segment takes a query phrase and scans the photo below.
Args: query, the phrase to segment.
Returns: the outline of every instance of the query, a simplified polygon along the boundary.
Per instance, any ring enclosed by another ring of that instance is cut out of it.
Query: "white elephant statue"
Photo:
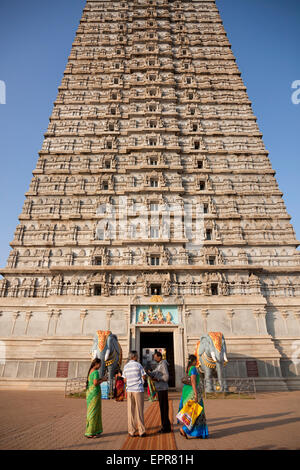
[[[94,341],[92,349],[92,359],[98,358],[101,359],[101,366],[99,372],[100,377],[104,377],[106,369],[108,372],[109,398],[113,398],[113,379],[115,374],[117,370],[121,368],[122,358],[122,350],[116,335],[113,335],[111,331],[98,330],[94,337]]]
[[[197,344],[195,354],[198,361],[198,365],[204,374],[205,376],[205,388],[206,392],[214,392],[212,376],[212,370],[216,369],[217,374],[220,387],[219,391],[224,392],[228,391],[227,383],[226,383],[224,366],[228,363],[225,338],[221,332],[210,332],[201,337]]]

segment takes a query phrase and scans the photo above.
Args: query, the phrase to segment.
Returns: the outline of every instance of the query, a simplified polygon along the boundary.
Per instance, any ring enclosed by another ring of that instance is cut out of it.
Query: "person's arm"
[[[169,379],[169,374],[166,362],[164,362],[161,369],[160,373],[160,377],[159,380],[168,383]]]
[[[153,380],[156,381],[160,382],[160,381],[164,382],[168,382],[169,380],[169,375],[166,363],[164,363],[154,371],[154,375]]]
[[[93,381],[94,386],[96,386],[100,385],[100,384],[103,380],[99,378],[99,373],[98,371],[94,371],[93,374],[94,374]]]
[[[143,380],[143,381],[147,380],[147,374],[145,370],[141,364],[140,363],[140,368],[141,376]]]
[[[196,401],[197,403],[198,399],[197,386],[197,381],[196,377],[198,376],[195,375],[191,375],[191,384],[193,389],[194,395],[194,401]]]
[[[107,377],[104,377],[100,379],[95,379],[93,382],[95,386],[99,385],[104,382],[108,380]]]
[[[126,376],[126,372],[125,367],[123,371],[122,377],[124,381],[125,386],[127,382]]]
[[[157,369],[157,368],[152,371],[148,371],[148,374],[153,381],[159,381],[159,377],[160,373]]]
[[[191,385],[193,389],[194,395],[194,401],[198,401],[197,381],[197,375],[198,375],[197,371],[195,367],[192,367],[190,370],[191,381]]]

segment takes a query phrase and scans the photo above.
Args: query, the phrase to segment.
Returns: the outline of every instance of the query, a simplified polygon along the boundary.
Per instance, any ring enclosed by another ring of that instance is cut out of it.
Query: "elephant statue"
[[[226,343],[223,334],[220,332],[210,332],[201,337],[197,344],[195,354],[197,358],[197,365],[204,374],[205,376],[205,388],[206,392],[214,392],[212,376],[212,370],[216,369],[221,392],[227,392],[228,390],[224,371],[224,367],[228,362],[226,354]]]
[[[92,359],[98,358],[101,359],[101,366],[99,372],[100,377],[104,377],[106,369],[108,372],[109,398],[113,398],[113,379],[115,374],[117,370],[121,368],[122,358],[122,350],[117,338],[111,331],[98,330],[95,335],[92,350]]]

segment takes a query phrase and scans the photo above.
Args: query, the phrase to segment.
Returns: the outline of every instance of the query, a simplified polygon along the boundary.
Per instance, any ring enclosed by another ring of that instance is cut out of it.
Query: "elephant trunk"
[[[107,361],[110,356],[110,349],[107,349],[106,353],[105,354],[104,360]]]
[[[218,350],[212,350],[214,349],[210,350],[210,355],[212,359],[216,362],[223,363],[224,361],[227,362],[227,359],[225,351],[223,349],[219,352]]]
[[[101,359],[101,366],[99,370],[99,373],[101,379],[104,375],[105,371],[105,360]]]

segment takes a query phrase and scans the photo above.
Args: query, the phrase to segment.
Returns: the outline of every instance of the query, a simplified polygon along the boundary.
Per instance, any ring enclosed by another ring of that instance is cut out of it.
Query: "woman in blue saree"
[[[191,431],[184,424],[180,429],[180,433],[183,437],[188,438],[208,438],[208,428],[206,423],[206,419],[201,389],[201,379],[198,371],[196,367],[197,361],[197,357],[194,355],[190,355],[186,372],[190,379],[190,385],[186,384],[183,387],[179,409],[180,411],[188,400],[193,400],[200,404],[202,408],[202,412],[197,419]]]

